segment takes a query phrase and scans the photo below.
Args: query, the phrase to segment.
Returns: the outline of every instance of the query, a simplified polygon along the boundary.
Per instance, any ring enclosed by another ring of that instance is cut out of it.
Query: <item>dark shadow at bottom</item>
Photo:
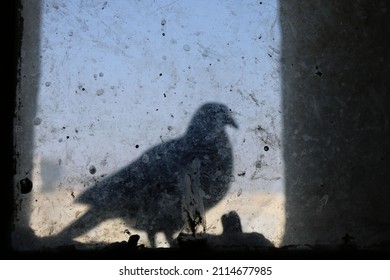
[[[15,253],[10,259],[75,259],[106,260],[110,259],[117,260],[127,259],[138,260],[158,259],[173,260],[267,260],[283,260],[287,259],[302,260],[324,259],[329,260],[343,260],[388,259],[388,252],[390,248],[390,244],[386,247],[382,246],[366,248],[359,247],[349,238],[343,238],[336,246],[316,246],[306,245],[277,247],[262,234],[255,232],[243,233],[239,216],[234,210],[221,217],[223,232],[217,235],[203,233],[194,235],[190,234],[180,234],[176,239],[173,247],[167,248],[158,248],[148,247],[139,243],[140,235],[130,235],[128,241],[100,244],[95,243],[91,244],[79,243],[53,248],[44,246],[42,238],[35,238],[40,244],[40,249],[36,251],[20,252]]]

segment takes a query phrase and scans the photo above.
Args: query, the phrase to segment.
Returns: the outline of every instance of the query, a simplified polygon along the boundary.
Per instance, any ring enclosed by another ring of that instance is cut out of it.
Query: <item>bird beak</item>
[[[234,119],[230,116],[229,115],[227,122],[227,124],[237,129],[239,128],[237,124]]]

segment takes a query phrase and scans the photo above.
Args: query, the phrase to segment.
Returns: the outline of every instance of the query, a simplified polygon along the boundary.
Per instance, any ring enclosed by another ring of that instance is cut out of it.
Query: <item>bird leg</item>
[[[204,207],[203,200],[203,193],[200,187],[200,160],[196,157],[191,163],[188,169],[183,173],[179,179],[179,184],[183,185],[184,193],[182,203],[182,210],[183,218],[188,228],[194,237],[200,225],[203,227],[203,233],[206,229],[206,224]]]

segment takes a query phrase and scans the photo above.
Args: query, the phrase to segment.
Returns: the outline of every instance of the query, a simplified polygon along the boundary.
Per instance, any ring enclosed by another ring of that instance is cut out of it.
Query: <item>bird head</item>
[[[219,131],[223,130],[226,126],[230,126],[237,129],[238,125],[233,118],[231,112],[227,106],[223,104],[219,103],[206,103],[199,108],[194,115],[191,122],[189,127],[189,131],[207,131],[211,132]]]

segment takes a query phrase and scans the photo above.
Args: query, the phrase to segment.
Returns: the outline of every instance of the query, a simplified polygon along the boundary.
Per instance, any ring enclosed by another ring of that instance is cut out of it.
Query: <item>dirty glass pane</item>
[[[20,81],[17,94],[17,120],[15,124],[17,160],[17,173],[15,177],[15,193],[17,206],[13,244],[19,251],[76,244],[79,248],[94,248],[124,241],[148,247],[173,247],[189,238],[199,238],[214,246],[242,246],[257,247],[280,246],[284,228],[284,211],[283,166],[281,140],[280,32],[277,1],[32,1],[24,0],[22,12],[24,27],[20,64]]]

